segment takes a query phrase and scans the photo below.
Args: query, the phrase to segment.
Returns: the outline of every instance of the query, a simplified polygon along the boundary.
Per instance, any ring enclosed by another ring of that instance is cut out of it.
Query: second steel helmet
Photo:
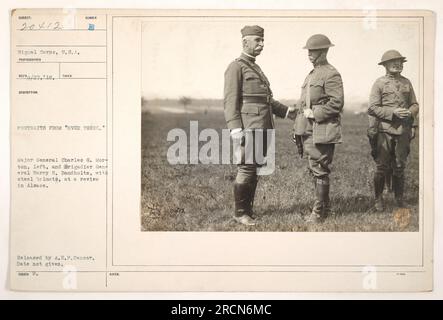
[[[331,42],[328,37],[322,34],[315,34],[308,39],[304,48],[302,49],[314,50],[321,49],[325,49],[334,46]]]
[[[400,59],[404,61],[402,62],[407,62],[406,57],[402,56],[397,50],[387,50],[383,55],[380,62],[377,64],[382,65],[388,61],[393,60]]]

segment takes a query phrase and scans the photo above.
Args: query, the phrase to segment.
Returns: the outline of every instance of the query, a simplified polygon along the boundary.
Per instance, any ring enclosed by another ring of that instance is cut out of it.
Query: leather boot
[[[375,202],[374,206],[377,212],[384,212],[384,205],[383,198],[382,196],[385,183],[385,177],[384,173],[376,172],[374,176],[374,182]]]
[[[394,192],[395,199],[398,207],[402,208],[405,206],[404,203],[403,199],[404,189],[404,177],[402,176],[395,176],[394,174],[392,181],[393,188]]]
[[[327,216],[329,213],[327,207],[329,207],[329,178],[316,178],[316,198],[311,214],[307,217],[307,222],[312,223],[317,223],[322,221],[327,218]]]
[[[249,201],[248,214],[251,218],[255,220],[257,217],[253,209],[254,203],[255,195],[257,184],[258,181],[256,180],[249,184],[250,189],[249,190]]]
[[[326,177],[323,182],[323,184],[321,188],[323,194],[324,200],[324,217],[326,218],[332,214],[331,209],[330,199],[329,195],[330,191],[330,186],[329,177]]]
[[[235,182],[234,185],[234,196],[235,204],[234,215],[234,219],[238,222],[247,225],[253,225],[255,224],[249,215],[250,209],[250,189],[251,189],[249,184]]]
[[[391,168],[390,170],[386,172],[385,177],[385,185],[388,193],[389,192],[393,192],[392,180],[392,176],[393,172]]]

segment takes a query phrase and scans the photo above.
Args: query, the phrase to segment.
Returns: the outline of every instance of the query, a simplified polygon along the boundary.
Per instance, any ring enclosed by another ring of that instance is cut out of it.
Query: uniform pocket
[[[327,141],[334,143],[342,142],[341,141],[341,136],[342,138],[341,130],[341,126],[339,122],[339,121],[336,120],[329,123],[328,124],[326,128],[326,136]]]
[[[386,85],[388,86],[384,86],[382,90],[382,94],[383,96],[387,96],[394,95],[396,93],[396,89],[391,85]]]
[[[310,89],[310,95],[311,105],[318,104],[322,96],[323,98],[324,94],[324,87],[325,81],[320,79],[315,79],[317,80],[311,80],[310,86],[309,91]]]
[[[313,124],[313,140],[314,144],[321,143],[328,143],[326,136],[326,128],[327,124],[322,124],[315,122]]]
[[[241,110],[241,113],[244,114],[258,115],[260,114],[260,110],[259,106],[253,105],[244,105]]]
[[[329,143],[341,143],[342,141],[341,125],[339,120],[335,119],[326,123],[314,123],[313,129],[313,133],[314,143],[328,144]]]
[[[325,82],[324,80],[318,79],[316,80],[311,80],[310,86],[313,87],[323,87]]]
[[[246,77],[245,75],[245,80],[248,81],[257,81],[261,79],[259,78],[255,75],[247,75]]]
[[[246,72],[243,77],[244,77],[245,81],[251,81],[260,80],[259,76],[254,72],[250,71],[248,72]]]
[[[410,95],[410,89],[409,85],[403,85],[401,88],[401,94],[402,94],[404,98],[408,98]]]
[[[252,72],[249,72],[244,74],[243,87],[243,93],[246,94],[258,94],[267,93],[267,90],[265,85],[262,80],[258,77],[258,75]]]
[[[269,116],[269,107],[265,105],[257,104],[244,104],[241,111],[241,116],[244,128],[248,128],[252,129],[259,128],[269,128],[273,126],[269,123],[271,119]]]

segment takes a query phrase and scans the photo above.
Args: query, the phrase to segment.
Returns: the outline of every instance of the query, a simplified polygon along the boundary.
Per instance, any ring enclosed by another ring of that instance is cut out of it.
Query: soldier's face
[[[402,59],[399,59],[395,60],[387,61],[385,64],[386,69],[389,73],[394,74],[398,74],[402,72],[403,70],[403,63],[404,63]]]
[[[264,38],[259,36],[248,36],[243,38],[243,42],[244,50],[246,53],[254,56],[258,56],[262,51],[264,46]]]
[[[308,57],[311,63],[313,63],[319,58],[323,51],[322,49],[314,50],[310,50],[312,49],[308,50]]]

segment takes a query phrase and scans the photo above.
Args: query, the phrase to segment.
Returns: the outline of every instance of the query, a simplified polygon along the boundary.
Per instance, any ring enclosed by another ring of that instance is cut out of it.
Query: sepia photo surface
[[[433,93],[434,15],[426,11],[270,11],[30,10],[12,11],[11,76],[11,157],[12,175],[10,280],[14,290],[211,291],[422,291],[432,290],[433,206]]]
[[[420,147],[418,130],[415,138],[399,144],[397,157],[378,160],[379,167],[386,162],[387,174],[384,191],[384,206],[380,211],[375,209],[374,177],[377,166],[371,154],[371,145],[367,136],[369,127],[368,110],[371,90],[376,80],[386,75],[385,67],[379,64],[385,51],[395,49],[407,58],[402,75],[411,81],[406,91],[398,91],[398,95],[410,95],[414,90],[418,105],[422,106],[423,66],[424,43],[420,18],[383,17],[379,19],[331,16],[326,18],[310,17],[288,18],[250,17],[201,19],[191,17],[174,20],[142,21],[141,73],[142,104],[141,147],[141,226],[143,231],[284,231],[293,232],[322,231],[415,232],[419,230],[419,153]],[[248,227],[234,220],[236,168],[232,161],[222,161],[230,156],[223,132],[227,127],[224,111],[231,106],[223,100],[224,82],[235,81],[224,77],[227,66],[243,52],[241,30],[244,26],[256,24],[264,29],[264,47],[256,62],[269,80],[273,98],[288,106],[299,103],[304,79],[314,68],[308,57],[308,50],[303,48],[310,36],[323,33],[335,44],[328,52],[327,61],[341,73],[344,101],[338,116],[341,122],[342,140],[336,144],[330,166],[330,216],[319,224],[306,222],[316,200],[316,179],[308,168],[310,154],[306,152],[301,159],[292,139],[294,120],[275,117],[275,163],[272,173],[261,176],[255,186],[253,211],[258,218],[255,224]],[[404,166],[395,172],[404,176],[404,205],[397,206],[391,172],[399,165]],[[395,152],[395,146],[387,152]]]

